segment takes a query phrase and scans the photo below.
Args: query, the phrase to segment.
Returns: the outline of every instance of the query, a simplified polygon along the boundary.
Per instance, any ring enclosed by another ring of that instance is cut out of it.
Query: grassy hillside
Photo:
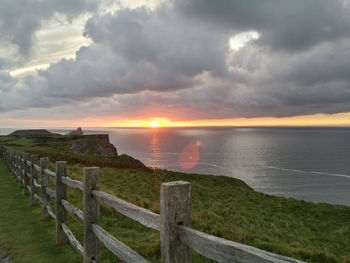
[[[89,148],[89,152],[94,152],[94,148],[101,143],[101,135],[65,135],[49,134],[47,135],[22,135],[18,136],[16,135],[0,136],[0,144],[4,144],[12,148],[23,151],[29,152],[33,154],[44,155],[48,157],[53,161],[64,159],[71,163],[79,163],[90,166],[125,168],[147,169],[143,163],[130,156],[123,154],[116,157],[108,157],[95,154],[87,154],[75,153],[71,151],[71,146],[74,145],[80,144],[84,145],[84,148]]]
[[[273,196],[256,192],[240,180],[221,176],[189,174],[158,170],[123,169],[111,167],[103,167],[101,171],[101,189],[135,204],[159,213],[159,192],[161,183],[171,181],[182,180],[192,182],[193,222],[193,227],[211,234],[231,240],[237,241],[276,253],[300,259],[309,262],[331,262],[350,263],[350,207],[338,205],[320,204]],[[159,233],[143,226],[115,212],[110,208],[102,206],[101,225],[119,239],[153,262],[160,262]],[[73,161],[69,166],[68,175],[75,179],[82,180],[82,168],[87,164],[75,163],[65,152],[58,152],[62,160]],[[69,226],[81,241],[82,238],[82,225],[76,219],[69,217]],[[69,190],[69,201],[80,208],[82,201],[80,192],[75,190]],[[16,148],[28,149],[46,156],[51,155],[51,150],[46,150],[39,147],[19,146],[17,141]],[[103,262],[120,262],[104,248],[102,254]],[[195,253],[193,262],[212,262]],[[51,162],[51,170],[55,166]]]
[[[102,190],[117,196],[138,205],[159,213],[159,195],[160,183],[178,180],[184,180],[192,183],[193,219],[193,227],[214,235],[258,247],[270,251],[304,260],[308,262],[350,262],[350,249],[348,245],[350,241],[350,207],[325,204],[319,204],[272,196],[256,192],[241,181],[236,179],[220,176],[188,174],[155,170],[151,172],[144,172],[126,169],[102,168],[101,173],[101,186]],[[158,262],[159,253],[160,255],[158,233],[141,226],[103,206],[102,215],[102,225],[121,240],[154,262]],[[72,165],[69,169],[70,176],[81,181],[82,167],[78,165]],[[69,196],[71,202],[80,205],[80,196],[72,189]],[[195,255],[194,262],[209,262],[211,261]]]

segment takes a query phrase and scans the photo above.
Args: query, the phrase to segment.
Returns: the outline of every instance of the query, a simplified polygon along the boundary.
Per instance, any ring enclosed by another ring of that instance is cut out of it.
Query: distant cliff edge
[[[81,154],[100,155],[108,157],[118,157],[117,149],[114,145],[110,143],[108,134],[88,135],[84,135],[80,127],[78,129],[69,133],[69,135],[64,135],[56,134],[44,129],[37,129],[17,130],[8,135],[11,136],[22,136],[24,137],[29,136],[38,143],[42,146],[53,146],[57,144],[56,146],[64,146],[64,150],[74,153]]]
[[[0,140],[0,144],[4,144],[11,147],[16,147],[21,150],[42,156],[49,157],[51,161],[67,160],[71,163],[80,163],[91,166],[124,168],[139,169],[148,169],[141,161],[125,154],[118,155],[117,149],[109,140],[109,134],[99,134],[79,135],[84,132],[79,128],[69,135],[56,134],[43,129],[18,130],[6,136],[0,136],[0,137],[9,137]]]
[[[9,134],[11,136],[19,136],[36,135],[53,135],[55,134],[47,130],[43,129],[27,129],[25,130],[17,130]]]

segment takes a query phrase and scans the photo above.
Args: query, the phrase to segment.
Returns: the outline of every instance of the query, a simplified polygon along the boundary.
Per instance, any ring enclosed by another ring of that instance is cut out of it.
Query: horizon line
[[[163,126],[157,127],[141,126],[79,126],[53,127],[0,127],[0,129],[27,129],[25,130],[34,129],[77,129],[75,128],[80,127],[83,129],[96,129],[103,128],[114,129],[112,128],[121,129],[149,129],[153,130],[170,128],[228,128],[350,128],[349,123],[344,125],[200,125],[186,126],[188,125],[180,126]]]

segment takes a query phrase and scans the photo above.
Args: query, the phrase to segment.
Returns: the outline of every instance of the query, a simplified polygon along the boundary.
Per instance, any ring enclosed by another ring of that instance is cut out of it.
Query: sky
[[[162,126],[207,126],[214,125],[255,126],[303,126],[307,125],[326,126],[349,126],[350,120],[350,0],[118,0],[2,0],[0,11],[0,127],[57,127],[148,126],[155,122]]]

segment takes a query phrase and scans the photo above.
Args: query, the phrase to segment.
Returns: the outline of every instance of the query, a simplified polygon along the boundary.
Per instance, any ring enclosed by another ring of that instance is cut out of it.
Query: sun
[[[149,126],[154,128],[159,127],[161,126],[159,122],[155,120],[153,121],[149,124]]]

